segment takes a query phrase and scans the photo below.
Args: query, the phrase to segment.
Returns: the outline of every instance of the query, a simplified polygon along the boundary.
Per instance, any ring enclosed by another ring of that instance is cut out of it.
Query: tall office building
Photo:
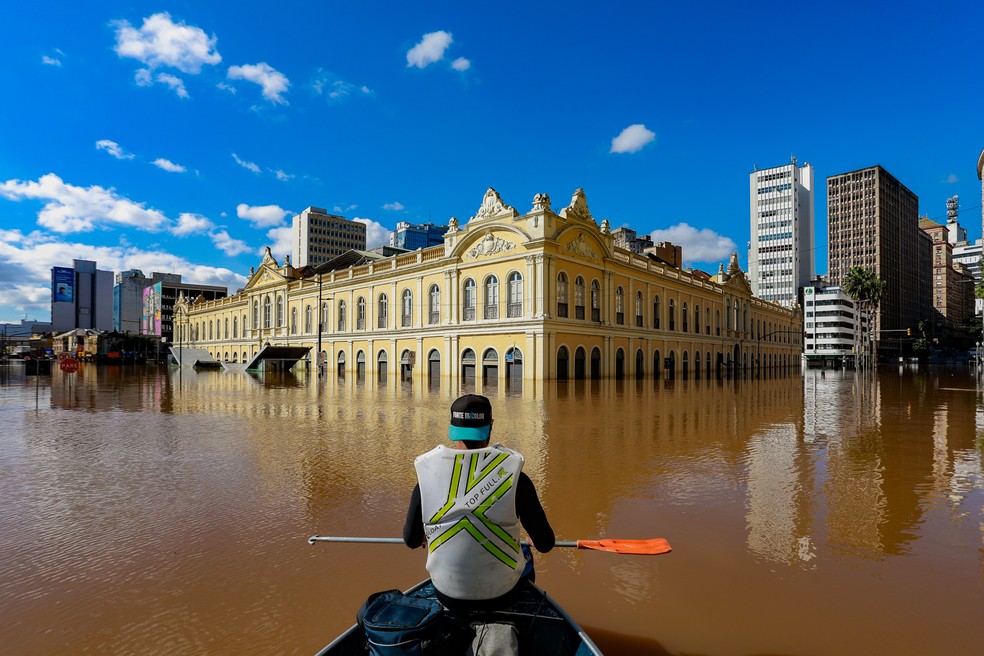
[[[798,166],[793,157],[788,165],[753,171],[750,175],[750,239],[748,256],[749,274],[753,294],[765,300],[779,303],[790,309],[797,304],[800,289],[808,285],[813,278],[815,262],[814,245],[814,171],[811,165]]]
[[[954,248],[948,237],[951,227],[960,230],[954,216],[945,227],[925,217],[919,221],[919,228],[929,235],[933,243],[932,250],[932,298],[934,313],[933,336],[945,340],[948,346],[954,346],[954,339],[959,340],[966,336],[966,326],[974,312],[974,276],[967,266],[955,260],[953,256]],[[966,243],[966,233],[964,232],[964,243]]]
[[[364,250],[366,246],[366,225],[360,222],[347,220],[343,216],[328,214],[324,208],[309,207],[292,219],[293,265],[298,268],[306,266],[322,264],[350,250]]]
[[[872,327],[879,351],[888,355],[899,349],[899,331],[918,326],[919,321],[931,318],[931,240],[919,229],[918,200],[916,195],[880,166],[871,167],[828,177],[828,238],[829,276],[831,285],[843,287],[850,268],[858,266],[871,270],[886,283]]]
[[[416,250],[420,248],[426,248],[444,243],[444,234],[449,229],[447,225],[437,226],[432,223],[414,224],[407,222],[398,222],[395,230],[390,233],[390,246],[408,250]]]
[[[98,270],[96,262],[84,260],[73,260],[73,267],[55,267],[51,268],[52,284],[51,320],[53,332],[60,333],[78,328],[108,331],[113,330],[113,272]]]

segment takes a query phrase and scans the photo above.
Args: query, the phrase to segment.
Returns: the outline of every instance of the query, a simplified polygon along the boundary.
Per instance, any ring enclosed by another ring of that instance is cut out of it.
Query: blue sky
[[[975,166],[984,143],[979,42],[984,9],[974,2],[646,3],[120,2],[9,3],[0,26],[0,54],[0,321],[50,318],[50,267],[71,265],[72,258],[94,259],[102,269],[180,272],[187,281],[240,287],[266,245],[282,260],[292,215],[313,204],[367,222],[370,240],[380,244],[398,221],[445,223],[474,215],[488,186],[523,213],[536,193],[548,193],[558,209],[581,187],[596,218],[682,244],[687,264],[713,271],[735,249],[745,267],[749,234],[748,176],[752,169],[783,165],[792,155],[816,167],[817,271],[826,272],[826,176],[880,163],[920,197],[920,213],[943,220],[946,197],[960,194],[963,223],[973,240],[981,236],[981,194]]]

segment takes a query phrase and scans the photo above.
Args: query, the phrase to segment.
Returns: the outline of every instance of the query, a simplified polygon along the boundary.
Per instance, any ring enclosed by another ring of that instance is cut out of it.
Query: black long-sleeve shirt
[[[533,482],[525,473],[520,472],[516,495],[516,511],[522,525],[537,551],[548,552],[555,546],[555,536],[542,507]],[[423,544],[424,536],[419,485],[415,485],[412,493],[403,531],[403,540],[408,547],[417,548]]]

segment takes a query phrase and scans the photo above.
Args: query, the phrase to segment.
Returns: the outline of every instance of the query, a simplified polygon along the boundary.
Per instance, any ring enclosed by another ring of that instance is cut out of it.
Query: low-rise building
[[[176,341],[193,348],[206,348],[215,359],[227,362],[253,362],[268,347],[303,347],[309,365],[317,355],[331,375],[358,379],[447,381],[454,388],[562,379],[611,378],[702,378],[800,366],[803,324],[801,312],[755,298],[735,255],[715,276],[700,276],[617,247],[607,220],[599,224],[590,212],[583,190],[576,190],[567,206],[555,212],[549,196],[537,193],[530,210],[522,214],[489,188],[475,214],[462,225],[452,216],[442,245],[329,270],[278,262],[268,251],[241,291],[227,298],[182,302]]]
[[[826,286],[819,280],[815,280],[803,288],[804,334],[804,359],[809,363],[838,363],[851,358],[858,352],[859,340],[862,334],[862,317],[853,299],[838,286]]]

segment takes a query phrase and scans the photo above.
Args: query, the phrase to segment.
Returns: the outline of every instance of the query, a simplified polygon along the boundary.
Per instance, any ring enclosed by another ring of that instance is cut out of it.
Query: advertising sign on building
[[[162,283],[159,282],[144,289],[143,294],[143,308],[141,330],[141,334],[161,336],[161,311]]]
[[[74,292],[75,276],[73,268],[59,267],[52,267],[52,293],[54,302],[68,302],[70,303],[74,301]]]

